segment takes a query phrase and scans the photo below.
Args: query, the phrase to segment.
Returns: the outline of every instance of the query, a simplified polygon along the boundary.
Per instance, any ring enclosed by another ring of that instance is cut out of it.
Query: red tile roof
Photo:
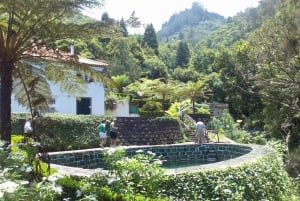
[[[32,50],[24,52],[23,55],[25,57],[31,56],[36,57],[40,57],[51,60],[57,60],[70,61],[74,60],[80,63],[85,64],[91,65],[95,67],[106,67],[109,65],[108,64],[102,61],[93,60],[91,59],[79,56],[74,56],[69,53],[70,52],[63,52],[58,50],[54,50],[45,46],[41,46],[43,47],[36,47],[32,48]]]

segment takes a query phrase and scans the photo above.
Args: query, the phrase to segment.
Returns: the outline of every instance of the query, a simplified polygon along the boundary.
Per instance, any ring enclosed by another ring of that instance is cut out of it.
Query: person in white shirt
[[[24,132],[25,134],[29,134],[32,133],[33,130],[31,125],[32,119],[31,118],[27,119],[27,120],[24,126]]]
[[[206,127],[204,123],[201,118],[200,118],[196,124],[196,135],[198,140],[198,144],[204,143],[205,141],[205,131]]]

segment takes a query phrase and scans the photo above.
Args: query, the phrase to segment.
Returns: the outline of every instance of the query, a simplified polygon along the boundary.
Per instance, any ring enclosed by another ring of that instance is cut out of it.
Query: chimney
[[[74,40],[72,40],[70,44],[70,55],[72,56],[76,55],[74,53]]]

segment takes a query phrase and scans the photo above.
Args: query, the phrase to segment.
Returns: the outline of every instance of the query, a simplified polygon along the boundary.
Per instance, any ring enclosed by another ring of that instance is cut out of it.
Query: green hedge
[[[96,147],[99,147],[99,138],[98,131],[96,128],[102,119],[110,119],[110,117],[97,116],[93,115],[73,115],[51,114],[43,114],[43,116],[38,118],[34,120],[33,124],[36,135],[40,138],[40,142],[46,147],[48,151],[56,151],[71,150],[84,149]],[[29,118],[29,114],[13,114],[12,121],[12,129],[15,134],[20,134],[24,126],[19,124],[19,119]]]
[[[254,163],[249,164],[245,164],[239,167],[224,169],[226,170],[212,170],[189,173],[172,175],[167,176],[165,180],[162,182],[160,187],[162,196],[170,197],[174,200],[188,201],[193,200],[225,200],[236,201],[245,200],[249,201],[266,200],[278,201],[286,199],[283,198],[289,198],[293,192],[293,184],[291,178],[289,178],[287,173],[280,158],[274,155],[270,155],[261,159]]]

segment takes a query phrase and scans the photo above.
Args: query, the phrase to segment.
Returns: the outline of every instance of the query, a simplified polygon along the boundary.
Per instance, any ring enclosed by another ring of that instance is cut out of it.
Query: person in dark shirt
[[[117,138],[117,134],[116,127],[117,129],[116,124],[116,119],[115,119],[111,122],[110,127],[110,145],[111,147],[115,147],[116,146]]]

